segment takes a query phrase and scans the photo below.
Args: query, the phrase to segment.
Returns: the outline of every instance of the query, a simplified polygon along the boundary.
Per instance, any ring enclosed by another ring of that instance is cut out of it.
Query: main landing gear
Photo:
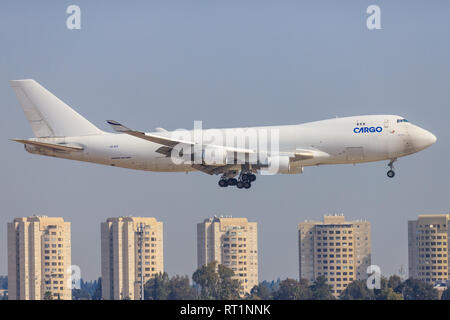
[[[239,189],[248,189],[251,187],[251,183],[255,181],[256,179],[256,175],[250,172],[241,172],[238,178],[239,179],[237,179],[233,177],[229,178],[225,175],[222,176],[218,183],[220,187],[236,186]]]
[[[395,175],[394,166],[394,162],[398,160],[396,159],[392,159],[389,163],[388,165],[390,169],[387,173],[387,175],[389,178],[393,178]]]

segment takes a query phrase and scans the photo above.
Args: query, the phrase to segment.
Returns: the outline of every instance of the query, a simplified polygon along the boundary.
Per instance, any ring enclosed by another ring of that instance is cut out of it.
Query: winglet
[[[127,132],[132,131],[132,130],[125,126],[124,126],[116,121],[112,120],[107,120],[106,122],[112,127],[114,131],[119,132]]]

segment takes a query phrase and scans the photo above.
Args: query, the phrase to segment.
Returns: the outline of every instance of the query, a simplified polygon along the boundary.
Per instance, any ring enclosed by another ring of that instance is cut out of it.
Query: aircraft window
[[[409,122],[408,121],[407,119],[397,119],[397,123],[405,122]]]

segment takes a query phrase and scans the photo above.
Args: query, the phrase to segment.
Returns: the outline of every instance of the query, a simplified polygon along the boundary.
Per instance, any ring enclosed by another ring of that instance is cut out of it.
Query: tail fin
[[[12,80],[10,82],[29,122],[36,137],[60,137],[98,134],[103,132],[47,90],[34,80]]]

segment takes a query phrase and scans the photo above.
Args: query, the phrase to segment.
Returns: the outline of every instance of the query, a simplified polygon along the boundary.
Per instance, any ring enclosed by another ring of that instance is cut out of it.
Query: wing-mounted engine
[[[193,154],[194,158],[190,160],[195,163],[201,160],[202,164],[216,166],[221,166],[231,164],[232,161],[231,156],[227,150],[223,148],[217,147],[208,147],[200,150],[200,154],[194,152]]]
[[[232,152],[231,153],[225,149],[220,147],[213,147],[199,148],[193,145],[186,145],[180,144],[169,149],[165,150],[166,157],[171,157],[175,163],[196,164],[211,166],[222,166],[233,163]],[[162,153],[161,147],[156,151]]]
[[[299,174],[303,173],[303,167],[299,161],[294,161],[294,159],[288,155],[278,155],[274,156],[268,156],[266,162],[261,166],[261,170],[262,170],[270,174]]]

